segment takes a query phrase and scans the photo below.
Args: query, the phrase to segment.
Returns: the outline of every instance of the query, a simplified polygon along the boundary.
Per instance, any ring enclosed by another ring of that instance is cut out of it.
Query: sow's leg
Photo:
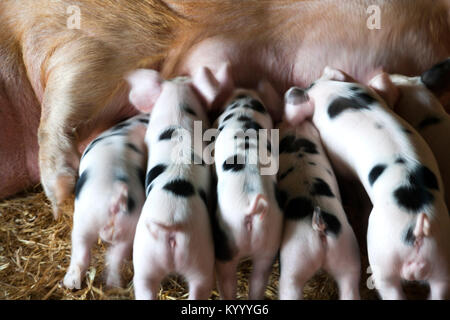
[[[75,184],[79,162],[79,153],[76,147],[77,141],[77,129],[85,122],[95,117],[101,110],[115,89],[127,66],[127,63],[120,63],[120,58],[102,43],[88,38],[81,38],[64,44],[54,52],[49,61],[49,68],[50,72],[43,99],[41,121],[38,134],[39,140],[39,161],[42,184],[46,193],[52,204],[55,218],[59,217],[59,206],[72,192]]]

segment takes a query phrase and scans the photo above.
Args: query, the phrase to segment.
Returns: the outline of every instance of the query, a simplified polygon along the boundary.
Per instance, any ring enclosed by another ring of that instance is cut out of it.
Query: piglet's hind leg
[[[310,260],[304,259],[305,263],[301,265],[295,265],[295,267],[292,266],[293,262],[291,261],[281,261],[281,267],[282,265],[279,283],[279,296],[280,300],[303,300],[303,289],[307,281],[316,273],[319,268],[313,265]],[[288,267],[284,267],[289,264],[288,263],[292,264]]]
[[[123,263],[126,259],[130,258],[131,252],[131,242],[124,242],[126,241],[112,244],[108,250],[107,255],[107,274],[106,285],[109,287],[121,287],[121,267]]]
[[[160,283],[170,270],[168,270],[168,266],[163,263],[161,265],[161,252],[154,250],[158,244],[154,242],[147,242],[148,239],[142,238],[137,234],[134,242],[133,253],[134,279],[133,277],[135,297],[136,300],[154,300],[158,299],[158,292],[160,288]]]
[[[449,298],[448,294],[449,294],[450,283],[450,279],[449,281],[442,280],[444,281],[437,281],[431,280],[429,281],[430,289],[430,294],[429,299],[434,300],[444,300]]]
[[[138,277],[135,276],[133,280],[134,285],[135,299],[138,300],[158,300],[158,292],[160,288],[160,284],[164,277],[156,277],[146,278],[138,276]]]
[[[253,268],[250,279],[249,298],[251,300],[260,300],[264,298],[264,294],[265,290],[272,268],[273,261],[273,257],[263,257],[265,258],[253,259]]]
[[[97,234],[93,232],[85,232],[85,230],[79,230],[83,228],[83,226],[79,227],[75,222],[74,227],[72,233],[72,249],[71,262],[68,270],[63,280],[64,286],[70,289],[80,289],[81,287],[82,278],[88,267],[90,262],[90,251],[95,242],[97,238]]]
[[[210,297],[212,289],[214,285],[214,281],[213,277],[203,276],[198,276],[194,278],[188,278],[189,286],[189,300],[206,300]]]
[[[218,286],[220,294],[222,300],[232,300],[236,299],[236,295],[237,277],[236,273],[237,271],[238,259],[231,260],[233,261],[222,263],[224,262],[216,262],[217,278],[218,282]]]
[[[340,298],[342,300],[360,300],[359,287],[359,278],[360,280],[359,270],[353,273],[350,268],[348,272],[340,274],[333,274],[334,277],[338,285]]]
[[[382,299],[385,300],[404,300],[405,296],[402,289],[401,278],[398,276],[392,275],[388,276],[382,275],[376,275],[375,270],[373,275],[375,280],[375,284]]]
[[[322,267],[323,256],[321,250],[314,249],[310,248],[303,243],[298,243],[294,241],[289,241],[283,245],[280,254],[280,274],[279,297],[282,300],[298,300],[303,299],[303,289],[306,282]]]
[[[338,241],[329,238],[328,244],[329,244],[326,261],[324,268],[336,280],[339,290],[339,297],[343,300],[360,300],[359,285],[361,271],[359,251],[356,239],[352,232],[345,234],[341,234]]]

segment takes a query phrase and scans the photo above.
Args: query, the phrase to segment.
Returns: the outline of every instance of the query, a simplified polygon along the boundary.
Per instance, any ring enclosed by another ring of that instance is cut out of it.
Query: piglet
[[[438,163],[445,188],[445,196],[447,208],[450,208],[450,154],[449,150],[450,120],[450,116],[445,110],[443,104],[445,101],[441,88],[450,88],[450,58],[428,69],[421,76],[411,77],[396,74],[390,75],[384,72],[377,75],[370,81],[369,85],[387,101],[394,111],[415,128],[429,145]]]
[[[133,72],[127,77],[131,86],[130,101],[138,108],[144,111],[152,110],[152,115],[144,141],[152,150],[149,156],[145,184],[147,197],[137,227],[133,249],[134,281],[135,299],[156,299],[161,281],[172,272],[184,276],[189,285],[189,299],[208,299],[214,284],[214,246],[208,210],[208,204],[210,196],[210,167],[204,163],[202,153],[204,144],[202,140],[203,130],[194,132],[195,124],[208,127],[208,120],[203,106],[190,78],[180,77],[164,82],[156,71],[140,69]]]
[[[262,299],[271,269],[281,241],[282,221],[282,214],[278,206],[275,193],[276,183],[278,144],[269,142],[278,138],[271,135],[272,119],[259,94],[254,90],[235,89],[226,105],[225,110],[216,121],[219,133],[214,146],[215,171],[217,176],[217,196],[218,200],[215,218],[219,223],[216,233],[220,235],[216,241],[216,267],[219,289],[222,299],[235,299],[237,280],[236,275],[238,263],[244,258],[250,257],[254,265],[250,280],[249,299]],[[268,87],[268,82],[261,82],[259,88]]]
[[[279,293],[280,299],[301,299],[304,285],[321,267],[334,276],[339,286],[341,299],[359,299],[360,260],[358,243],[342,206],[338,184],[322,145],[318,131],[310,121],[305,121],[293,128],[284,122],[280,125],[280,136],[278,186],[278,197],[285,216],[284,229],[280,252],[280,284]]]
[[[427,281],[430,285],[432,299],[443,299],[448,291],[450,282],[450,220],[443,193],[443,185],[437,164],[431,150],[415,129],[389,109],[379,95],[367,87],[360,84],[348,82],[348,76],[340,71],[326,67],[322,77],[305,90],[293,87],[286,94],[286,118],[295,124],[310,117],[320,133],[325,147],[335,168],[343,174],[351,174],[358,177],[372,201],[373,207],[369,220],[367,239],[369,261],[372,268],[375,284],[383,299],[399,299],[404,298],[400,280],[410,280]]]
[[[65,287],[80,289],[83,276],[89,265],[91,248],[99,237],[110,244],[106,257],[107,271],[106,285],[111,286],[120,286],[121,282],[120,271],[122,261],[130,256],[136,227],[145,198],[144,185],[147,150],[144,140],[148,122],[149,114],[141,114],[123,122],[104,132],[89,144],[82,155],[79,171],[80,176],[76,184],[73,222],[71,263],[63,281]]]

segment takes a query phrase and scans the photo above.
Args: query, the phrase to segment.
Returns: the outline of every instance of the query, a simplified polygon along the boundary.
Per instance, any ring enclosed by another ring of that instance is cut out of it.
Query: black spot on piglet
[[[138,121],[144,124],[148,124],[149,122],[149,118],[141,118],[139,119],[138,120]]]
[[[245,122],[249,121],[253,121],[252,120],[249,116],[244,115],[240,115],[237,119],[239,121]]]
[[[236,101],[228,105],[226,109],[229,110],[233,110],[239,107],[240,105],[240,103]]]
[[[367,92],[362,91],[360,92],[356,92],[353,98],[360,104],[364,105],[368,105],[373,103],[376,102],[376,99],[371,95]]]
[[[287,135],[289,136],[286,136],[280,141],[279,146],[279,153],[286,153],[284,152],[291,153],[296,151],[291,149],[293,149],[293,143],[295,140],[295,136],[291,135]]]
[[[426,189],[415,186],[402,186],[394,191],[394,195],[399,205],[410,211],[415,212],[419,211],[422,207],[431,203],[434,199],[433,195],[428,191]]]
[[[176,130],[176,128],[170,128],[166,129],[160,134],[159,139],[160,140],[169,140],[171,139],[173,134]]]
[[[87,170],[83,171],[76,184],[75,189],[75,198],[78,199],[79,195],[80,194],[82,189],[88,178],[89,174],[88,175],[88,170],[86,169]]]
[[[226,231],[222,227],[219,221],[218,215],[216,211],[217,207],[217,196],[213,196],[210,198],[211,202],[211,206],[209,212],[210,219],[213,238],[214,243],[215,255],[217,260],[224,261],[228,261],[232,259],[234,254],[233,245],[231,239],[228,238]],[[211,188],[216,189],[216,183],[213,183]],[[210,192],[216,194],[217,190]]]
[[[439,189],[438,182],[438,181],[434,173],[428,168],[426,166],[420,165],[415,171],[411,173],[409,179],[411,184],[426,187],[426,188],[438,190]]]
[[[373,186],[373,185],[378,178],[379,178],[386,168],[386,165],[382,164],[377,164],[379,165],[374,166],[370,172],[368,177],[370,185]]]
[[[244,122],[243,129],[245,131],[251,129],[255,130],[258,134],[258,131],[262,129],[262,126],[257,122],[253,120],[248,121]]]
[[[105,136],[100,136],[92,141],[87,147],[84,152],[81,158],[82,160],[85,157],[87,153],[93,149],[93,147],[107,137]]]
[[[289,201],[284,209],[284,213],[287,220],[288,219],[297,220],[302,219],[313,213],[314,207],[312,202],[311,199],[304,197],[301,196],[294,198]]]
[[[234,252],[232,244],[226,233],[222,228],[219,223],[218,219],[215,214],[211,214],[211,227],[213,235],[214,246],[215,256],[217,260],[225,262],[225,261],[229,261],[234,257]]]
[[[112,128],[112,131],[117,131],[122,129],[132,124],[131,122],[123,122],[118,124]]]
[[[420,164],[414,171],[409,174],[409,185],[405,185],[398,188],[394,191],[394,196],[398,204],[402,207],[415,214],[425,206],[431,204],[434,200],[434,195],[427,189],[433,189],[438,190],[439,188],[437,179],[434,173],[428,168]]]
[[[188,197],[193,195],[195,194],[195,190],[193,185],[189,181],[182,179],[177,179],[167,183],[163,188],[163,189],[171,192],[178,196],[184,197]]]
[[[153,181],[155,179],[166,170],[167,166],[163,164],[159,164],[155,166],[147,173],[145,184],[146,188],[148,188],[148,187]]]
[[[197,116],[196,112],[187,104],[182,104],[181,107],[181,109],[185,111],[187,113],[193,116]]]
[[[350,98],[342,97],[338,97],[331,102],[328,108],[328,114],[331,119],[335,118],[345,111],[350,110],[364,110],[362,109],[370,110],[370,109],[364,99],[355,99],[355,97]]]
[[[288,135],[283,138],[280,142],[279,147],[279,153],[292,153],[300,151],[312,154],[318,154],[317,147],[314,143],[309,140],[301,138],[299,139],[295,139],[295,137],[291,135]]]
[[[340,221],[336,218],[336,216],[330,213],[329,213],[322,210],[321,211],[320,215],[323,220],[326,227],[325,230],[325,234],[333,233],[336,237],[338,235],[341,229],[341,225]]]
[[[317,147],[314,143],[309,140],[301,138],[295,141],[295,146],[297,147],[303,152],[311,154],[318,154]]]
[[[245,159],[242,157],[238,155],[234,155],[225,160],[222,167],[224,171],[230,171],[237,172],[244,169],[245,167]]]
[[[230,119],[234,116],[234,113],[231,113],[226,116],[225,117],[222,121],[222,123],[229,120]]]
[[[139,154],[143,154],[142,152],[135,144],[131,143],[126,143],[126,146],[130,149]]]
[[[286,177],[292,172],[294,171],[294,167],[291,167],[284,172],[280,174],[278,180],[280,181],[284,179]]]
[[[262,103],[255,99],[252,99],[248,105],[245,105],[245,107],[248,107],[255,111],[262,113],[266,113],[266,110]]]
[[[281,190],[274,182],[274,189],[275,197],[279,206],[279,208],[283,209],[286,203],[288,197],[287,193],[283,190]]]
[[[334,197],[334,195],[329,186],[325,181],[320,178],[315,178],[315,180],[312,186],[310,191],[311,195],[316,196],[321,196]]]
[[[146,188],[146,196],[148,196],[151,191],[153,187],[153,184],[149,184]]]
[[[404,234],[403,240],[405,244],[410,245],[408,246],[413,246],[416,239],[413,233],[414,228],[415,227],[411,226],[410,227],[409,226]]]

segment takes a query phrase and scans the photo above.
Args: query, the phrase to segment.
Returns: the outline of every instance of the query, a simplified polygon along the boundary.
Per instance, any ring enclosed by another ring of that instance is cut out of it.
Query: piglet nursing
[[[163,81],[157,72],[150,70],[137,70],[127,78],[131,85],[130,100],[135,106],[145,111],[152,110],[152,114],[146,135],[145,141],[151,150],[148,161],[145,185],[147,197],[137,227],[133,250],[135,299],[156,299],[161,282],[168,274],[175,273],[184,276],[189,285],[189,299],[205,299],[209,297],[214,284],[214,247],[208,210],[210,194],[210,168],[203,161],[202,152],[204,145],[202,139],[202,130],[194,132],[195,124],[208,127],[208,120],[202,105],[190,79],[181,77],[168,81]]]
[[[218,202],[216,216],[218,223],[218,233],[222,236],[218,241],[216,253],[216,266],[219,289],[222,299],[236,299],[236,291],[237,279],[236,275],[238,263],[244,258],[250,257],[254,265],[250,280],[249,299],[263,299],[265,288],[280,244],[282,227],[282,215],[277,203],[275,194],[278,163],[274,154],[277,154],[277,143],[271,143],[272,120],[269,113],[257,92],[248,90],[238,89],[233,93],[217,123],[219,134],[215,142],[215,166],[217,177],[217,192]]]
[[[106,257],[107,271],[106,285],[111,286],[120,286],[120,268],[123,260],[130,257],[135,230],[145,198],[144,187],[145,169],[147,158],[147,149],[144,142],[144,138],[148,122],[149,114],[140,114],[113,127],[100,135],[88,145],[82,156],[79,170],[80,176],[76,185],[72,237],[72,248],[71,263],[63,281],[65,287],[80,289],[83,276],[89,265],[91,248],[99,237],[110,244]]]
[[[287,123],[283,123],[280,128],[280,168],[278,176],[278,198],[285,215],[284,231],[280,252],[280,299],[301,299],[303,295],[303,288],[306,282],[320,269],[324,269],[336,279],[340,292],[341,299],[359,299],[360,258],[358,245],[355,236],[342,207],[337,181],[321,143],[320,136],[317,130],[310,121],[305,121],[295,127],[290,127]]]
[[[413,127],[392,112],[377,94],[363,85],[347,82],[348,76],[338,70],[327,68],[323,76],[307,89],[292,88],[286,93],[287,117],[293,123],[298,123],[309,117],[320,132],[322,140],[336,169],[342,173],[357,176],[363,185],[373,204],[373,209],[370,216],[367,239],[369,260],[376,286],[383,299],[397,299],[404,298],[401,286],[401,280],[428,281],[431,289],[431,299],[444,299],[450,287],[450,217],[444,200],[443,185],[437,163],[430,148]]]
[[[448,103],[444,91],[450,89],[450,58],[425,71],[421,76],[411,77],[395,74],[390,75],[386,73],[379,74],[372,79],[369,85],[377,91],[386,100],[396,113],[413,126],[429,145],[438,163],[445,189],[445,196],[447,208],[450,208],[450,154],[449,150],[450,120],[450,116],[446,111],[443,104]]]

